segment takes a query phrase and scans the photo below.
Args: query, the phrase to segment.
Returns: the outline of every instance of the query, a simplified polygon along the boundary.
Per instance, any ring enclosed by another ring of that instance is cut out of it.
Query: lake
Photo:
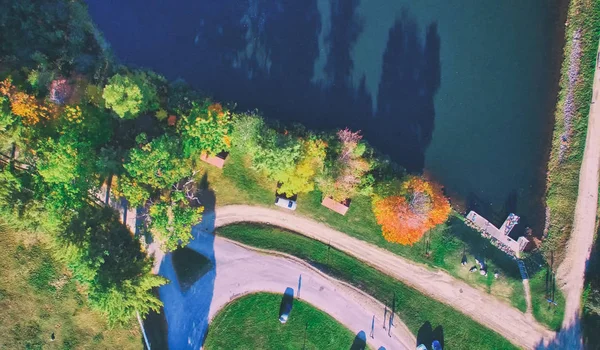
[[[236,102],[240,110],[258,108],[266,117],[287,122],[300,122],[317,131],[348,127],[362,131],[369,143],[411,171],[423,172],[444,185],[454,204],[462,208],[474,208],[499,226],[508,212],[513,211],[522,217],[521,231],[530,225],[538,236],[542,231],[545,170],[552,127],[563,38],[565,7],[562,0],[419,0],[236,0],[206,1],[87,0],[91,15],[111,45],[115,54],[123,63],[150,68],[172,79],[181,78],[217,100]]]

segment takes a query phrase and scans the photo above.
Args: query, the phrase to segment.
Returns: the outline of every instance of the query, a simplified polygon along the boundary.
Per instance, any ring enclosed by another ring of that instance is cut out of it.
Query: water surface
[[[260,109],[267,117],[288,122],[300,122],[318,131],[349,126],[362,130],[370,143],[413,172],[425,172],[443,184],[455,203],[476,208],[499,226],[508,211],[515,211],[523,217],[525,223],[540,231],[540,199],[543,193],[546,161],[561,44],[561,28],[564,15],[560,0],[462,0],[420,0],[299,0],[143,1],[87,0],[92,16],[111,44],[116,56],[125,63],[151,68],[171,79],[180,77],[218,100],[237,102],[240,109]]]

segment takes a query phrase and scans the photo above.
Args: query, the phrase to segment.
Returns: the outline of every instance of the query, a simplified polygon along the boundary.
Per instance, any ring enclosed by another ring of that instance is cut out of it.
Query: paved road
[[[366,242],[353,238],[316,221],[299,216],[289,211],[242,205],[233,205],[216,208],[215,228],[238,222],[255,222],[266,223],[289,229],[314,239],[324,242],[361,260],[385,273],[442,302],[451,306],[499,333],[513,343],[525,348],[534,348],[544,339],[552,339],[556,334],[535,321],[532,317],[459,280],[440,270],[431,270],[424,266],[408,260]]]
[[[581,296],[583,290],[586,264],[593,246],[597,209],[600,160],[600,70],[597,62],[594,80],[592,102],[589,116],[585,150],[580,172],[578,195],[575,211],[573,230],[570,236],[565,259],[558,270],[557,275],[566,297],[565,315],[557,346],[572,349],[582,349],[583,345],[581,336],[580,323]]]
[[[299,260],[291,257],[275,256],[256,251],[208,233],[211,229],[194,228],[195,239],[187,246],[212,260],[215,268],[208,272],[189,289],[183,289],[178,282],[171,253],[164,256],[160,265],[160,274],[168,278],[173,282],[160,288],[160,296],[164,303],[165,314],[168,324],[169,347],[173,349],[198,349],[209,322],[223,307],[234,299],[248,293],[263,292],[283,293],[288,287],[293,289],[296,296],[331,315],[356,334],[363,330],[367,335],[367,343],[375,349],[415,349],[416,340],[414,336],[396,315],[391,336],[383,329],[384,305],[356,289],[321,273]],[[373,317],[375,317],[373,339],[370,335]],[[275,317],[278,310],[274,310]]]

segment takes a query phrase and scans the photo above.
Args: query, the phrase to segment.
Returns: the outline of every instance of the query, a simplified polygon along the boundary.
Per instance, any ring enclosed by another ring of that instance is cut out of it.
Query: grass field
[[[444,332],[444,341],[447,349],[514,349],[515,347],[504,338],[450,307],[425,296],[417,291],[365,264],[339,251],[324,244],[293,233],[272,227],[249,224],[237,224],[218,228],[217,234],[255,247],[274,250],[290,254],[304,260],[328,274],[352,284],[386,304],[390,305],[395,295],[397,313],[413,333],[417,334],[418,329],[428,320],[434,328],[442,325]]]
[[[132,323],[125,329],[121,328],[109,329],[103,316],[87,307],[83,294],[78,291],[78,285],[70,278],[66,268],[55,261],[46,247],[34,235],[15,233],[0,223],[0,304],[0,349],[142,349],[141,335],[137,323]],[[51,341],[52,332],[55,336],[55,340]]]
[[[438,226],[413,246],[405,246],[387,242],[383,237],[372,212],[370,196],[360,196],[353,198],[350,208],[346,216],[342,216],[326,208],[321,205],[321,193],[317,191],[299,195],[297,212],[305,216],[326,224],[349,235],[376,245],[414,261],[443,269],[472,285],[482,289],[524,311],[526,310],[525,298],[518,268],[515,262],[492,245],[477,232],[464,225],[459,216],[452,216],[446,224]],[[239,204],[252,204],[276,208],[273,204],[276,184],[250,169],[248,163],[241,154],[233,150],[222,170],[200,163],[203,171],[197,175],[206,177],[209,186],[215,193],[216,205]],[[487,277],[476,274],[471,274],[460,264],[463,252],[467,255],[469,262],[474,265],[474,258],[485,261],[488,265],[488,272],[498,271],[502,277],[496,280],[491,272]],[[429,257],[424,253],[429,239]]]
[[[542,321],[554,330],[560,329],[563,320],[565,301],[564,296],[558,286],[553,286],[549,275],[547,275],[547,269],[544,269],[530,279],[530,287],[532,295],[532,310],[536,319]],[[552,290],[553,287],[555,292],[554,299],[555,305],[548,302],[549,294]],[[546,286],[546,281],[548,278],[548,286]]]
[[[292,309],[287,323],[281,324],[278,319],[282,295],[259,293],[244,296],[234,301],[219,312],[211,324],[205,343],[204,348],[208,350],[229,349],[342,349],[349,349],[353,342],[355,335],[327,314],[302,301],[294,300]]]

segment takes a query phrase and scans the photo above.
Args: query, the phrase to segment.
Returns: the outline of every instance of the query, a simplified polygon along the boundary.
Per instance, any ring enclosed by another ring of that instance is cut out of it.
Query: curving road
[[[524,348],[534,348],[544,341],[553,339],[556,334],[534,320],[532,316],[524,313],[465,283],[440,270],[431,270],[424,266],[408,260],[376,246],[349,236],[313,220],[302,217],[288,211],[243,205],[232,205],[217,208],[214,226],[218,227],[241,222],[253,222],[270,224],[291,230],[328,244],[351,255],[389,275],[436,299],[457,309],[482,324],[494,330],[512,342]]]
[[[321,273],[298,259],[280,254],[276,256],[235,243],[223,238],[213,236],[210,229],[194,228],[195,239],[187,247],[213,260],[213,269],[204,275],[187,291],[178,284],[172,255],[168,254],[157,260],[161,274],[173,282],[160,288],[160,292],[168,325],[168,336],[169,348],[178,349],[198,349],[201,345],[210,320],[227,304],[245,294],[259,292],[270,292],[282,294],[289,287],[294,290],[294,295],[326,312],[356,334],[363,330],[367,335],[367,344],[376,349],[415,349],[416,339],[396,315],[390,336],[382,327],[384,320],[384,305],[357,289]],[[373,338],[369,336],[374,322]],[[277,310],[273,310],[274,318],[277,314]]]

